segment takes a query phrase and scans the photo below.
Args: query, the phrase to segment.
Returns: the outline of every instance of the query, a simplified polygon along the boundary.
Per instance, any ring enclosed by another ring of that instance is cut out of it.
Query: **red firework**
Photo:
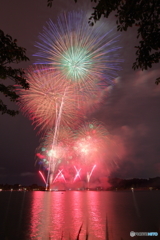
[[[96,121],[92,121],[94,122],[87,123],[82,126],[77,132],[76,136],[76,140],[74,145],[74,149],[78,158],[79,158],[87,164],[91,163],[96,162],[103,159],[105,154],[106,154],[106,149],[108,145],[108,133],[104,126]]]
[[[24,114],[28,115],[31,120],[36,127],[40,127],[42,130],[46,130],[55,126],[56,121],[60,121],[61,126],[69,126],[77,123],[80,118],[80,111],[78,111],[77,95],[76,94],[73,87],[67,83],[63,79],[59,79],[56,72],[41,65],[40,65],[29,68],[26,72],[26,79],[30,86],[29,90],[19,89],[18,88],[18,92],[20,96],[20,108]]]
[[[41,138],[41,142],[39,147],[37,150],[38,154],[37,155],[39,158],[41,163],[47,168],[48,168],[50,162],[54,163],[56,166],[60,164],[62,163],[60,162],[68,161],[70,158],[71,147],[73,144],[73,134],[72,130],[68,127],[62,127],[60,128],[59,128],[56,135],[55,134],[55,129],[53,129],[49,130],[47,134]]]

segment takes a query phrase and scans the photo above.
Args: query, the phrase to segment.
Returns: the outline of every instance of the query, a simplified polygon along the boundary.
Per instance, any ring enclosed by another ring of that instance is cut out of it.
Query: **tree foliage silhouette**
[[[144,0],[88,0],[97,4],[93,8],[93,12],[90,17],[88,23],[92,26],[99,20],[100,20],[103,15],[104,19],[109,17],[111,13],[114,13],[116,18],[117,30],[120,31],[127,31],[131,27],[137,27],[137,37],[139,40],[139,45],[135,46],[136,50],[136,59],[132,67],[134,70],[138,69],[145,70],[152,68],[152,64],[159,63],[160,57],[160,0],[148,0],[150,1]],[[51,8],[54,1],[52,0],[47,0],[47,5]],[[160,83],[160,77],[158,77],[155,82],[156,84]],[[73,0],[76,2],[79,0]]]
[[[15,90],[15,84],[18,85],[22,86],[23,88],[28,89],[29,85],[24,77],[24,71],[22,68],[18,68],[12,67],[19,63],[24,61],[28,61],[29,59],[26,55],[26,49],[17,45],[17,40],[12,38],[10,35],[6,34],[1,30],[0,31],[0,91],[5,97],[9,97],[10,101],[17,102],[19,97],[17,94]],[[17,110],[12,110],[7,107],[4,103],[2,99],[0,99],[0,111],[2,114],[6,113],[12,116],[14,116],[19,113],[18,112]],[[9,85],[6,83],[9,78],[13,81],[13,84]]]

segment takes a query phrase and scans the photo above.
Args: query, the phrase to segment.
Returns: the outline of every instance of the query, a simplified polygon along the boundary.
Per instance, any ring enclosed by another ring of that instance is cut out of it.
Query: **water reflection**
[[[149,219],[147,220],[147,212],[139,214],[139,210],[143,209],[139,204],[143,198],[130,192],[107,192],[85,191],[82,192],[78,191],[66,191],[62,192],[33,192],[29,215],[30,215],[29,234],[27,239],[34,240],[61,240],[59,239],[67,240],[76,239],[81,226],[82,226],[79,239],[84,240],[87,232],[89,233],[89,240],[119,240],[121,239],[126,240],[130,239],[130,231],[149,231],[146,227],[146,220],[149,225]],[[155,218],[159,220],[159,217]],[[135,240],[138,238],[134,237]],[[144,214],[145,220],[143,217]]]
[[[65,223],[65,193],[61,192],[57,192],[53,193],[52,191],[50,198],[51,198],[51,203],[49,211],[48,211],[51,217],[50,228],[50,237],[53,237],[50,239],[57,239],[57,240],[62,238],[62,234],[64,235],[66,221]]]
[[[72,239],[76,239],[76,235],[77,236],[80,229],[81,227],[80,239],[84,239],[84,237],[86,233],[86,226],[87,216],[86,201],[86,196],[85,192],[74,191],[73,193],[72,191],[72,196],[70,204],[70,214],[71,212],[70,221],[70,234],[72,238]]]
[[[89,234],[89,239],[95,240],[106,239],[108,235],[110,240],[118,239],[115,237],[121,236],[118,228],[119,226],[118,218],[120,221],[120,216],[121,215],[117,216],[116,208],[113,210],[113,205],[115,196],[110,194],[106,199],[106,193],[101,192],[91,191],[81,192],[75,191],[73,192],[34,192],[32,201],[31,210],[30,238],[31,239],[39,240],[56,239],[54,240],[63,239],[76,239],[81,226],[80,239],[81,240],[85,239],[86,233],[87,231]],[[102,197],[102,194],[106,201],[107,202],[101,201]],[[109,223],[106,225],[107,222],[106,219],[109,219]],[[113,234],[113,230],[116,230],[116,234]],[[124,222],[124,216],[123,219]]]
[[[99,198],[99,192],[93,191],[88,191],[87,194],[87,200],[88,218],[88,226],[90,239],[105,239],[105,211],[107,209],[104,209],[104,211],[101,212],[100,210],[101,206],[100,207],[101,202]]]
[[[106,216],[105,215],[106,221],[106,237],[107,235],[109,240],[119,240],[121,239],[126,240],[130,239],[130,231],[132,231],[134,225],[132,221],[135,221],[136,213],[135,215],[134,208],[132,198],[132,196],[130,192],[102,192],[101,196],[101,200],[103,197],[106,201],[101,201],[101,205],[102,204],[100,209],[104,209]]]
[[[39,192],[35,191],[34,193],[33,191],[32,199],[30,215],[31,217],[30,227],[29,231],[30,235],[30,239],[40,239],[41,234],[43,234],[42,226],[43,228],[44,226],[42,221],[45,219],[45,215],[44,217],[47,207],[47,206],[44,205],[44,200],[45,194],[43,192]]]
[[[56,239],[54,240],[63,239],[76,239],[81,227],[80,236],[80,240],[85,239],[86,233],[89,232],[89,239],[104,239],[105,230],[104,217],[101,216],[100,205],[100,201],[99,197],[98,192],[81,192],[75,191],[73,192],[34,192],[33,195],[31,207],[31,222],[29,231],[30,233],[29,238],[38,240],[39,239]]]

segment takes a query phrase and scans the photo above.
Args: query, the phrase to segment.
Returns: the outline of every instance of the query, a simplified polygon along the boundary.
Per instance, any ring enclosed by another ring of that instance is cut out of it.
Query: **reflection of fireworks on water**
[[[55,126],[56,122],[59,116],[62,125],[69,125],[73,124],[73,119],[78,118],[76,117],[81,115],[78,113],[75,94],[74,89],[67,85],[66,86],[66,82],[56,76],[54,71],[47,69],[43,66],[40,66],[28,69],[26,76],[27,81],[31,87],[27,90],[21,89],[19,90],[20,98],[20,105],[21,109],[24,113],[28,115],[35,125],[40,127],[45,130],[54,126]]]
[[[76,135],[76,139],[74,147],[74,149],[76,152],[77,156],[81,159],[85,161],[85,164],[87,164],[98,161],[102,159],[104,154],[106,151],[107,144],[108,140],[108,133],[105,127],[101,124],[96,121],[92,121],[94,122],[87,123],[82,126],[79,130]]]
[[[103,27],[96,28],[94,27],[90,27],[87,23],[87,19],[83,12],[71,12],[67,14],[63,12],[58,19],[57,24],[55,24],[50,20],[47,24],[47,26],[43,28],[43,32],[39,36],[40,42],[37,42],[36,46],[40,51],[34,55],[39,58],[37,63],[44,64],[48,64],[49,68],[57,69],[59,78],[67,80],[73,84],[75,84],[78,90],[79,91],[84,90],[87,94],[89,93],[93,94],[93,90],[95,90],[96,84],[104,80],[107,83],[111,83],[112,79],[115,78],[117,70],[119,70],[119,64],[121,61],[118,56],[117,51],[120,47],[115,47],[115,42],[117,42],[117,37],[112,39],[111,35],[111,31],[104,34],[102,31]]]

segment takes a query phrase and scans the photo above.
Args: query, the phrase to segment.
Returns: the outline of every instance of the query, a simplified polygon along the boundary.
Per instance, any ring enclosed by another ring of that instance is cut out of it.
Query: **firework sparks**
[[[61,179],[62,178],[66,183],[66,180],[63,173],[62,174],[63,169],[61,170],[59,170],[59,171],[55,178],[53,182],[54,183],[59,177],[59,175]]]
[[[32,68],[29,68],[26,74],[26,79],[30,86],[29,90],[20,89],[18,90],[20,97],[20,107],[23,112],[28,115],[31,120],[32,120],[33,124],[39,127],[40,126],[42,130],[46,130],[56,125],[56,121],[60,121],[62,125],[73,125],[73,120],[76,119],[75,124],[80,117],[80,112],[78,112],[76,98],[75,93],[73,88],[66,84],[66,82],[59,78],[55,75],[55,71],[50,70],[43,66],[36,66]],[[79,116],[79,118],[76,117]]]
[[[82,126],[77,133],[75,142],[74,149],[79,157],[88,164],[90,162],[94,162],[103,158],[103,154],[105,153],[108,141],[108,133],[104,126],[96,121],[92,121],[94,122],[87,123]]]
[[[78,170],[74,165],[75,171],[76,169],[76,174],[73,181],[74,183],[78,177],[81,181],[80,173],[81,169]]]
[[[58,167],[62,162],[66,162],[68,161],[73,140],[73,135],[74,137],[72,130],[68,127],[62,127],[57,129],[59,130],[56,133],[56,137],[55,134],[55,128],[48,131],[46,135],[41,138],[41,142],[39,147],[37,150],[38,153],[36,154],[39,159],[39,162],[48,170],[47,183],[50,182],[51,185],[54,175],[54,173]]]
[[[98,28],[90,27],[87,23],[86,15],[82,12],[71,12],[67,14],[63,12],[58,19],[56,24],[50,20],[47,24],[43,29],[43,32],[39,36],[40,42],[37,42],[36,46],[39,51],[34,55],[38,57],[37,63],[42,64],[48,64],[50,68],[58,70],[58,75],[59,77],[75,84],[79,92],[82,88],[87,94],[89,93],[93,94],[93,89],[95,89],[97,83],[102,81],[108,84],[117,76],[116,72],[120,69],[118,64],[122,61],[119,58],[117,53],[120,48],[114,45],[117,41],[117,37],[113,38],[111,36],[111,31],[104,34],[100,29],[103,29],[103,26]]]
[[[94,165],[89,173],[88,171],[87,174],[87,180],[89,184],[90,180],[90,179],[96,166],[97,165]]]
[[[42,180],[46,183],[46,187],[60,178],[67,182],[62,170],[57,169],[62,167],[62,163],[67,162],[79,161],[79,165],[87,164],[91,170],[87,172],[87,181],[89,182],[95,168],[97,162],[105,158],[108,145],[108,133],[103,125],[95,121],[89,122],[78,128],[83,117],[98,106],[102,101],[111,87],[118,71],[121,60],[119,57],[119,51],[120,47],[116,46],[117,37],[112,37],[111,31],[103,33],[103,26],[98,28],[92,27],[86,24],[87,20],[83,12],[62,13],[55,24],[50,20],[39,36],[40,41],[36,45],[38,52],[34,55],[38,57],[37,64],[27,70],[25,77],[30,86],[29,90],[17,89],[20,99],[20,108],[24,114],[28,115],[35,127],[40,129],[40,132],[44,131],[48,134],[42,138],[40,146],[36,155],[39,159],[39,163],[48,171],[47,181],[39,170]],[[75,162],[73,165],[76,172],[73,182],[77,179],[81,179],[80,173],[82,168],[78,169],[74,166]],[[74,128],[74,135],[73,133],[69,127]],[[58,171],[57,175],[54,174]]]
[[[39,173],[41,176],[45,184],[47,184],[45,179],[41,171],[39,171]]]

